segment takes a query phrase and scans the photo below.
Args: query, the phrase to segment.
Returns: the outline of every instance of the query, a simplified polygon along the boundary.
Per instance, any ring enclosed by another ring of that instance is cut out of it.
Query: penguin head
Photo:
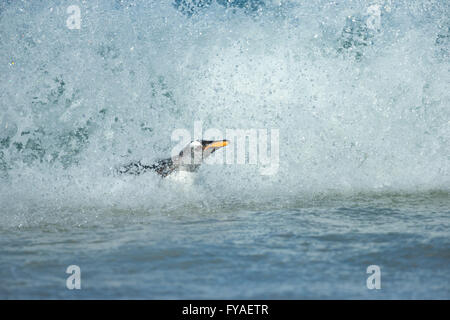
[[[215,140],[217,141],[211,140],[201,140],[202,150],[203,154],[203,158],[205,158],[209,156],[217,150],[228,145],[230,141],[226,140]]]
[[[185,164],[191,164],[198,165],[205,159],[217,150],[228,145],[230,141],[226,140],[195,140],[186,146],[179,154],[179,159]]]

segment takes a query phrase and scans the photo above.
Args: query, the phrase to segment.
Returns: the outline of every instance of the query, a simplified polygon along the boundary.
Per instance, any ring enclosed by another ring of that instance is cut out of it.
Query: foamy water
[[[0,297],[123,297],[225,297],[282,297],[287,298],[332,297],[449,297],[448,284],[449,161],[450,143],[449,5],[443,1],[236,1],[226,7],[223,2],[203,1],[197,6],[188,1],[160,3],[151,1],[5,1],[0,4],[0,235],[2,247]],[[134,159],[149,162],[169,156],[175,144],[170,137],[175,129],[193,130],[195,121],[200,121],[205,129],[279,129],[279,169],[275,175],[261,175],[257,165],[213,164],[202,166],[192,187],[169,183],[150,173],[139,177],[117,176],[113,168]],[[70,264],[78,264],[92,276],[91,289],[74,296],[64,288],[65,269]],[[375,296],[365,288],[365,266],[385,263],[392,286]],[[81,29],[68,29],[66,8],[73,3],[81,8]],[[93,276],[94,272],[105,272],[102,282]],[[242,270],[250,261],[256,273]],[[212,271],[209,279],[202,268]],[[389,261],[400,255],[399,263]]]

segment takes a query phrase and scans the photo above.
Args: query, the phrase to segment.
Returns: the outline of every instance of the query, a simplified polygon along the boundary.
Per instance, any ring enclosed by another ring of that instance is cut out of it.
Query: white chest
[[[195,173],[187,171],[183,171],[182,170],[174,172],[166,177],[167,180],[182,184],[188,185],[192,185],[194,182]]]

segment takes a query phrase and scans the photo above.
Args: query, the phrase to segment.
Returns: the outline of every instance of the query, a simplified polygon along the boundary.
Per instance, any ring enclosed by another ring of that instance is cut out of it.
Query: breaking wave
[[[238,204],[281,205],[312,195],[384,192],[424,192],[449,190],[450,84],[449,66],[450,30],[449,5],[444,1],[196,1],[180,0],[165,4],[136,0],[72,1],[80,8],[81,26],[79,30],[66,27],[68,1],[23,1],[2,1],[0,9],[0,200],[4,217],[1,226],[13,226],[51,221],[49,207],[60,220],[61,212],[79,211],[83,208],[111,208],[168,211],[183,207],[214,209]],[[175,143],[170,140],[172,131],[181,127],[192,131],[195,121],[201,121],[204,128],[278,129],[280,134],[279,171],[273,176],[262,176],[255,165],[203,165],[195,184],[190,188],[163,182],[153,174],[137,177],[120,177],[113,174],[114,166],[129,160],[142,159],[151,161],[168,156]]]

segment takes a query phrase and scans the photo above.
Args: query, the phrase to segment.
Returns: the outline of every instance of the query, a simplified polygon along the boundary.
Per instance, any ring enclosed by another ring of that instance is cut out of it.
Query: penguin
[[[228,145],[230,141],[226,140],[219,140],[215,141],[211,140],[196,140],[191,142],[179,152],[179,154],[170,158],[160,160],[155,163],[149,165],[143,164],[139,161],[130,163],[119,168],[118,171],[121,174],[139,175],[150,171],[158,174],[161,178],[165,178],[169,176],[174,176],[175,174],[192,173],[197,171],[203,161],[217,150]]]

